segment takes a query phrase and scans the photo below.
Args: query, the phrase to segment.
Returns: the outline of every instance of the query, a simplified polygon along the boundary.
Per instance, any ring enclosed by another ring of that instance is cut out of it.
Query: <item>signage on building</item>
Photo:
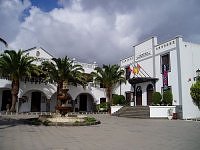
[[[151,52],[149,51],[147,52],[145,52],[137,56],[136,59],[137,60],[145,57],[151,55]]]

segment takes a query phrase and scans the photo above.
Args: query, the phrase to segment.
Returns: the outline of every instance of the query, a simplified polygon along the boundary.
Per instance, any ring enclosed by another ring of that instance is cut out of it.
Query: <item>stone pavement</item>
[[[200,122],[191,121],[175,120],[164,120],[142,119],[120,118],[104,114],[99,115],[92,115],[100,120],[103,124],[92,126],[66,127],[47,126],[37,126],[27,125],[23,124],[16,120],[12,120],[8,121],[0,117],[0,150],[199,150],[200,148]]]

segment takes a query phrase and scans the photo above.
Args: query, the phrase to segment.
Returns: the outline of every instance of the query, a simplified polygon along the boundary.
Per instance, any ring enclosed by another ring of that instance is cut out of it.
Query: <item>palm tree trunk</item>
[[[61,106],[61,100],[59,98],[60,94],[63,94],[61,93],[62,91],[61,92],[62,86],[62,81],[60,81],[59,83],[58,81],[57,90],[57,106]]]
[[[110,104],[111,106],[112,104],[112,88],[108,87],[107,89],[106,87],[106,95],[108,99],[108,101]]]
[[[16,103],[18,95],[19,89],[19,80],[13,80],[12,83],[12,88],[11,92],[12,96],[12,105],[10,109],[11,112],[15,112],[16,110]]]

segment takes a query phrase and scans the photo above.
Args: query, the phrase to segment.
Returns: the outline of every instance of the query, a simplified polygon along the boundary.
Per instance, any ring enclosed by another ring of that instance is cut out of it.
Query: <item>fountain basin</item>
[[[38,119],[39,122],[41,122],[41,124],[49,126],[82,126],[95,125],[100,124],[100,121],[97,121],[95,118],[86,116],[87,115],[70,115],[63,117],[59,115],[53,115],[55,116],[49,115],[40,115]]]

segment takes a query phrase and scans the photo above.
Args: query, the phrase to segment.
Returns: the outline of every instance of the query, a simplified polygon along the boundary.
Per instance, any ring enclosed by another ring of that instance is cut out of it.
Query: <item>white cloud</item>
[[[55,9],[48,13],[42,12],[39,8],[33,7],[30,10],[30,14],[20,26],[19,34],[17,36],[15,41],[10,44],[16,48],[22,48],[26,49],[35,46],[41,46],[45,49],[49,51],[54,55],[60,57],[65,55],[69,55],[71,57],[75,57],[82,61],[91,62],[96,61],[100,63],[117,63],[116,58],[119,60],[123,52],[127,53],[127,51],[134,39],[130,31],[122,32],[127,29],[126,23],[130,22],[131,18],[127,15],[124,20],[114,19],[109,21],[110,17],[105,16],[102,9],[98,9],[98,8],[91,12],[83,12],[79,3],[76,1],[71,8],[65,8]],[[112,17],[116,18],[120,18],[120,14],[117,14]],[[124,22],[124,25],[121,24]]]
[[[23,3],[17,0],[0,0],[0,35],[1,36],[7,40],[8,42],[14,39],[15,37],[18,33],[20,29],[20,24],[21,22],[19,20],[22,15],[23,10],[29,6],[30,6],[30,3],[28,1],[24,1],[24,5]]]
[[[36,46],[41,46],[56,57],[62,57],[66,55],[77,58],[79,60],[86,62],[90,62],[97,61],[97,63],[118,63],[121,58],[128,56],[132,54],[132,45],[147,36],[158,35],[165,38],[170,38],[175,34],[185,34],[191,40],[199,40],[199,35],[196,30],[198,22],[198,9],[193,7],[197,5],[197,1],[193,0],[188,6],[186,1],[180,5],[180,0],[162,2],[154,0],[155,3],[127,0],[126,3],[119,0],[114,1],[80,0],[69,0],[71,1],[60,0],[59,3],[63,5],[64,8],[56,8],[48,12],[44,12],[36,7],[30,7],[30,2],[26,1],[23,5],[19,0],[0,1],[0,19],[3,25],[0,28],[0,34],[7,37],[11,46],[16,49],[22,48],[27,49]],[[26,16],[22,22],[18,21],[25,9],[29,9],[30,15]],[[182,12],[187,12],[190,17],[191,21],[187,21],[187,16]],[[196,24],[194,28],[190,31],[192,24]],[[191,14],[189,10],[192,10]]]

